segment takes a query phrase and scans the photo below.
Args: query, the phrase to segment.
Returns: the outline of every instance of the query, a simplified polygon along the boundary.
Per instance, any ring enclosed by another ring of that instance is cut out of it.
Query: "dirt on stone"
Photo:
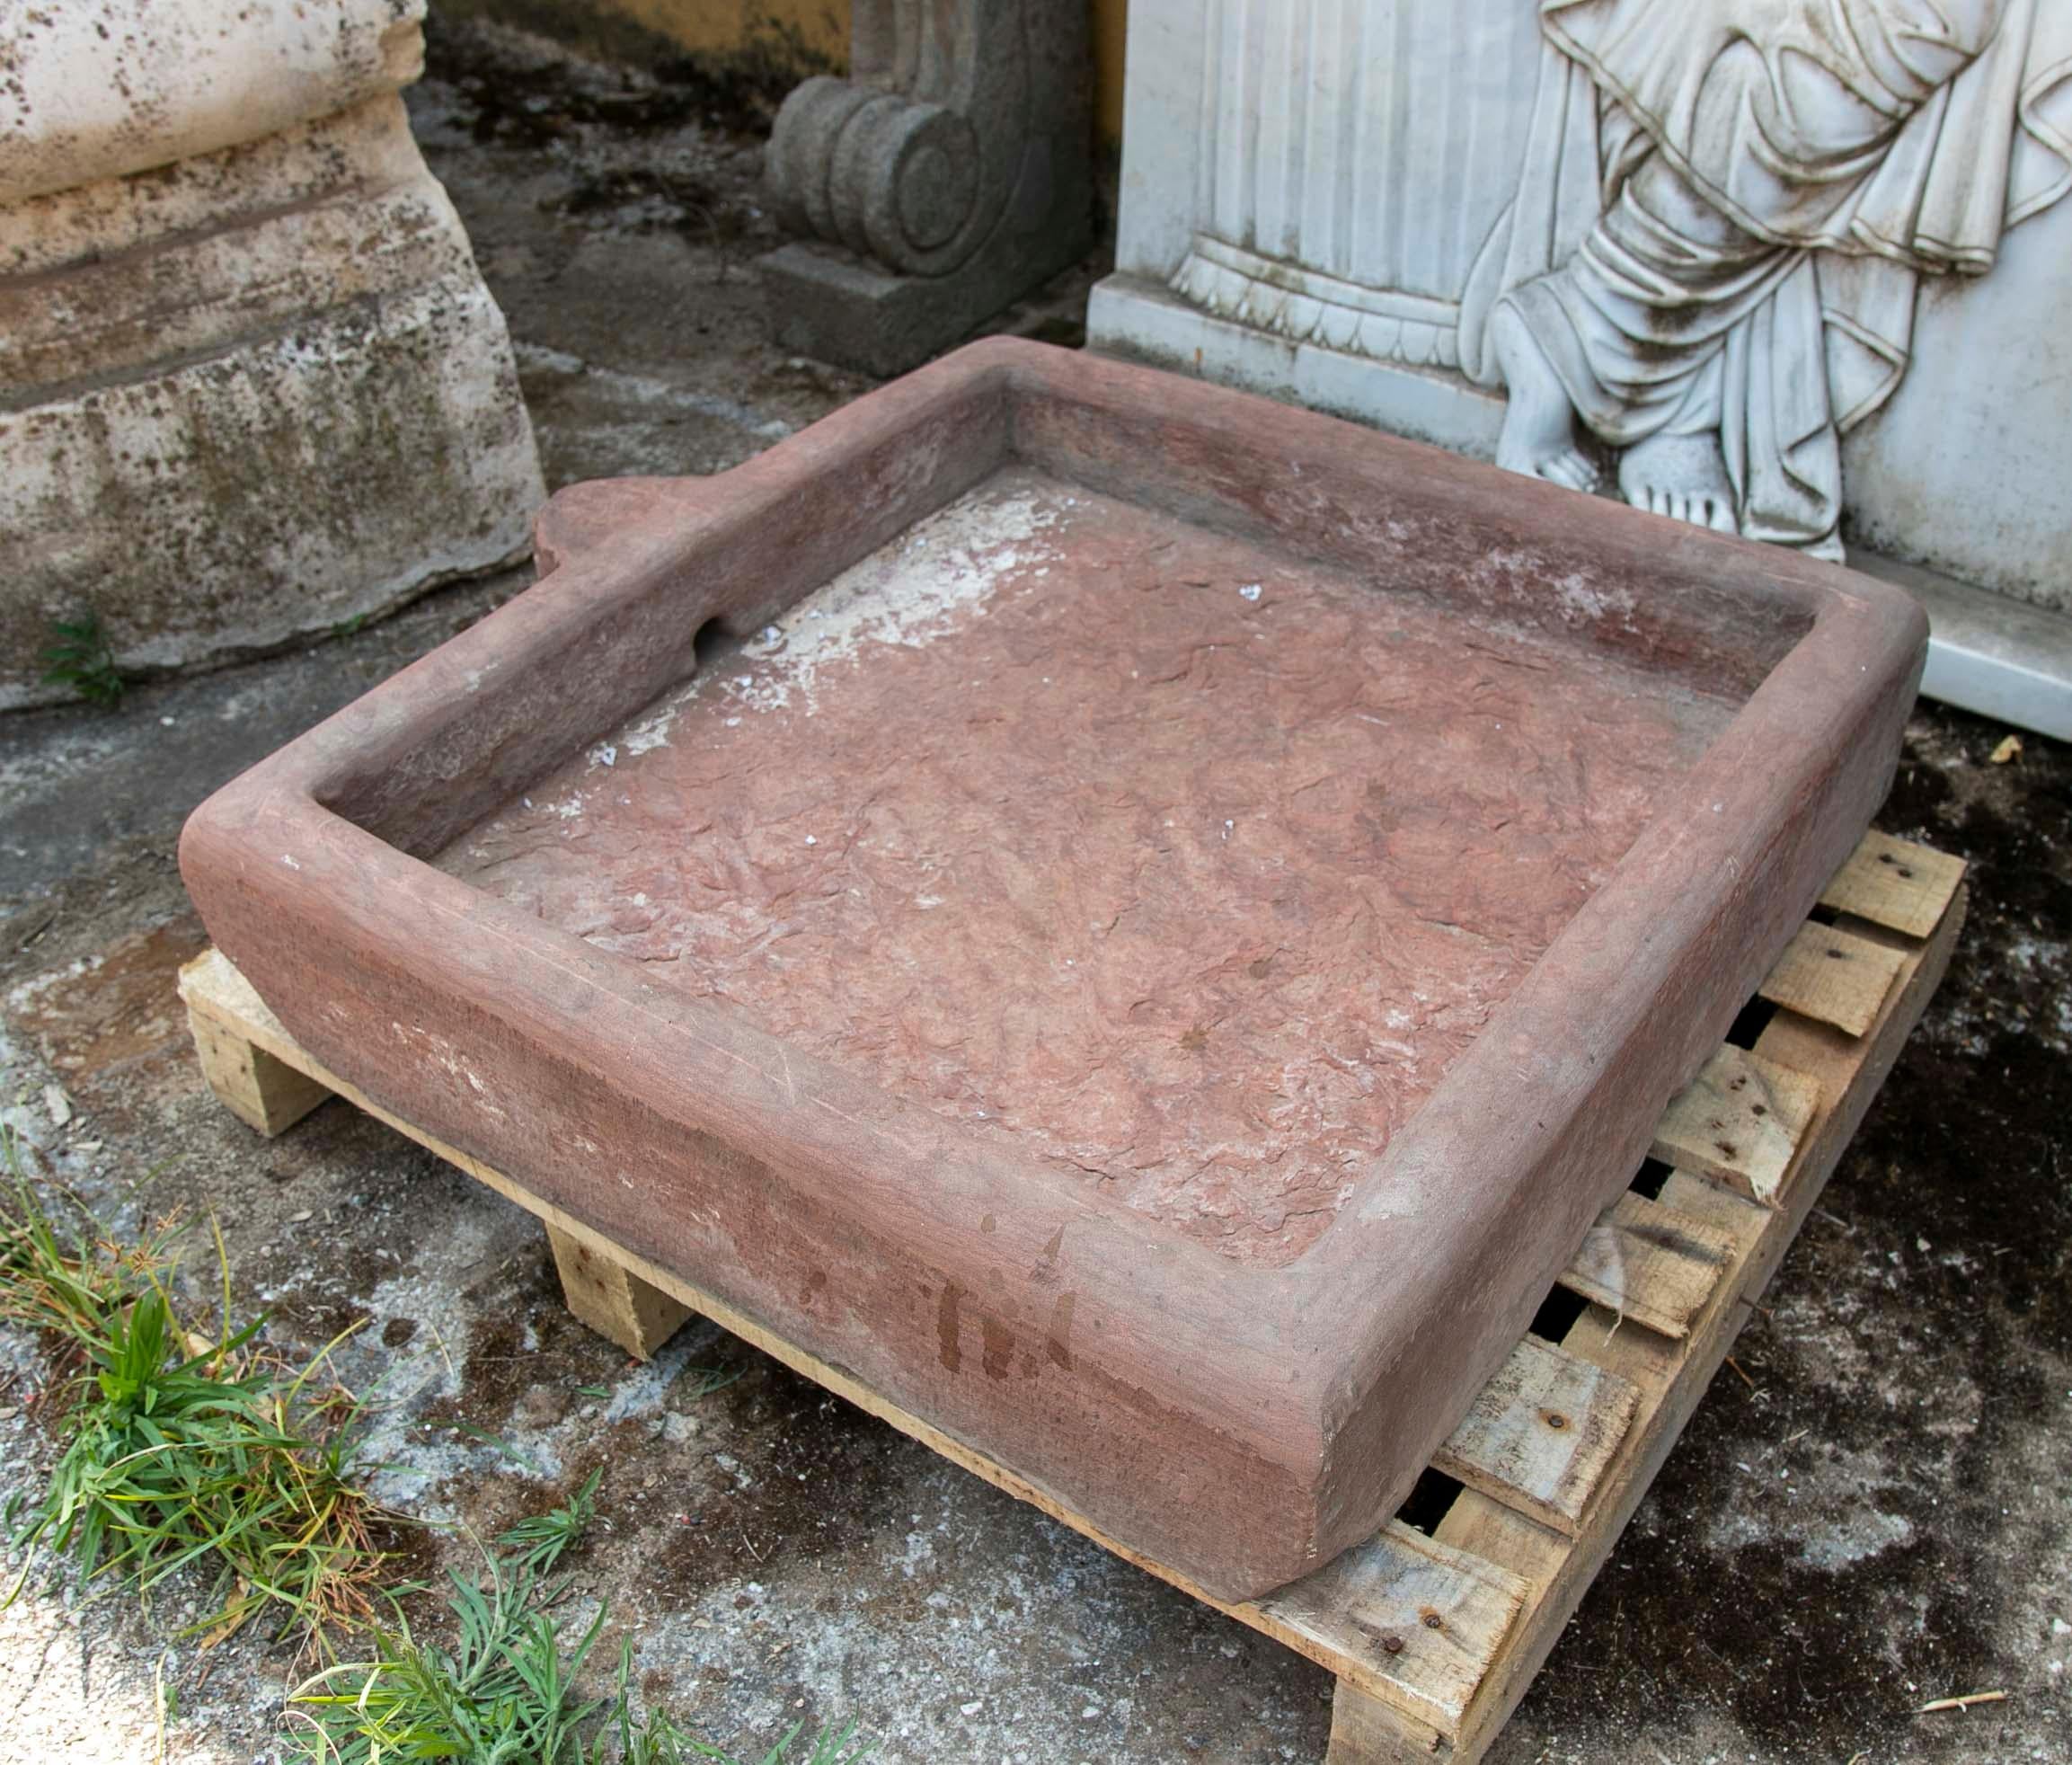
[[[778,31],[766,31],[758,42],[731,56],[697,56],[663,49],[642,57],[642,65],[602,62],[561,52],[549,40],[434,10],[425,24],[427,78],[452,87],[467,108],[464,120],[476,142],[541,149],[588,128],[633,137],[700,123],[737,136],[766,136],[784,97],[803,77],[835,71],[828,61]],[[500,8],[507,21],[519,9]]]

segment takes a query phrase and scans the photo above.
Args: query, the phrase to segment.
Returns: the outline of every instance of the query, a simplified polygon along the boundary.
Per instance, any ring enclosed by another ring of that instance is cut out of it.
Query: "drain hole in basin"
[[[1777,1007],[1767,1000],[1757,998],[1751,999],[1741,1010],[1729,1029],[1724,1039],[1730,1044],[1746,1050],[1752,1050],[1763,1030],[1775,1015]]]
[[[1529,1325],[1530,1333],[1557,1345],[1587,1307],[1587,1300],[1565,1288],[1558,1286],[1551,1290]]]
[[[1663,1186],[1673,1167],[1664,1161],[1651,1157],[1644,1160],[1629,1185],[1630,1191],[1651,1200],[1659,1199]]]
[[[722,665],[743,647],[747,640],[728,625],[723,616],[715,616],[705,620],[698,628],[694,637],[695,665],[698,670]]]
[[[1462,1483],[1429,1466],[1421,1474],[1396,1515],[1403,1523],[1429,1536],[1435,1533],[1464,1488]]]

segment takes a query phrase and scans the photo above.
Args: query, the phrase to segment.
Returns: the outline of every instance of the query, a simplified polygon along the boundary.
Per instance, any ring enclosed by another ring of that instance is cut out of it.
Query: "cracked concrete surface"
[[[890,1761],[1311,1761],[1324,1754],[1330,1682],[1322,1672],[1130,1569],[704,1325],[690,1326],[651,1368],[636,1368],[562,1311],[544,1237],[527,1216],[339,1102],[265,1143],[217,1107],[193,1068],[171,973],[201,942],[172,864],[181,819],[215,785],[518,589],[518,574],[446,590],[385,624],[216,674],[137,689],[115,711],[49,710],[0,719],[0,1099],[94,1201],[130,1225],[174,1203],[217,1210],[243,1299],[292,1352],[361,1319],[345,1369],[378,1392],[383,1494],[466,1530],[412,1543],[400,1572],[424,1575],[604,1466],[597,1533],[575,1562],[578,1598],[611,1602],[602,1660],[630,1641],[639,1690],[739,1752],[797,1719],[857,1718]],[[2072,1541],[2064,1504],[2072,1455],[2072,751],[2033,737],[2010,764],[1989,761],[2002,730],[1924,706],[1882,826],[1976,860],[1973,915],[1952,974],[1775,1283],[1694,1422],[1492,1758],[1497,1765],[2051,1761],[2072,1756]],[[863,388],[763,345],[742,261],[766,225],[752,213],[756,141],[532,40],[447,31],[412,111],[510,319],[553,482],[610,472],[719,470]],[[160,1685],[177,1696],[162,1756],[204,1762],[271,1759],[292,1661],[248,1636],[207,1653],[175,1636],[194,1594],[178,1587],[143,1615],[120,1600],[80,1601],[59,1577],[0,1617],[1,1760],[156,1760]],[[0,1338],[0,1488],[30,1485],[53,1451],[23,1402],[43,1374],[32,1345]],[[1932,1697],[1993,1689],[2008,1698],[1961,1715],[1913,1716]],[[60,1129],[41,1099],[55,1082],[76,1112]]]

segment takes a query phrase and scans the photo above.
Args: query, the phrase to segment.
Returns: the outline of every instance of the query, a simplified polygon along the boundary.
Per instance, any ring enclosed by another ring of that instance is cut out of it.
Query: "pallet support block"
[[[1307,1576],[1257,1601],[1229,1604],[1115,1540],[1035,1486],[696,1288],[615,1246],[500,1173],[393,1115],[299,1050],[243,976],[214,949],[185,966],[180,979],[208,1083],[235,1112],[263,1133],[278,1133],[333,1090],[544,1219],[571,1311],[631,1354],[646,1359],[695,1311],[1117,1554],[1329,1669],[1338,1678],[1327,1765],[1480,1761],[1536,1673],[1726,1355],[1944,974],[1964,914],[1961,863],[1873,832],[1828,890],[1835,925],[1810,924],[1758,993],[1782,1007],[1749,1050],[1724,1047],[1663,1114],[1654,1150],[1675,1160],[1658,1197],[1625,1193],[1592,1227],[1559,1283],[1589,1302],[1557,1344],[1527,1335],[1433,1460],[1465,1486],[1428,1536],[1395,1521]]]
[[[235,1026],[200,1010],[190,1008],[190,1025],[205,1078],[217,1097],[240,1119],[268,1139],[285,1131],[332,1094],[327,1088],[244,1038]]]
[[[548,1235],[566,1304],[578,1319],[639,1360],[649,1360],[693,1313],[692,1309],[573,1235],[549,1225]]]

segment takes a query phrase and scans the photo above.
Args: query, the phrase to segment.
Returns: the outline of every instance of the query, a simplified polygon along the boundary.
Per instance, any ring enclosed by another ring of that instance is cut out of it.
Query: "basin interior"
[[[1649,671],[1578,634],[1509,626],[1461,599],[1403,591],[1387,577],[1187,522],[1014,463],[919,522],[472,828],[434,860],[444,869],[783,1039],[1244,1261],[1281,1264],[1315,1241],[1356,1182],[1668,800],[1745,696]]]

